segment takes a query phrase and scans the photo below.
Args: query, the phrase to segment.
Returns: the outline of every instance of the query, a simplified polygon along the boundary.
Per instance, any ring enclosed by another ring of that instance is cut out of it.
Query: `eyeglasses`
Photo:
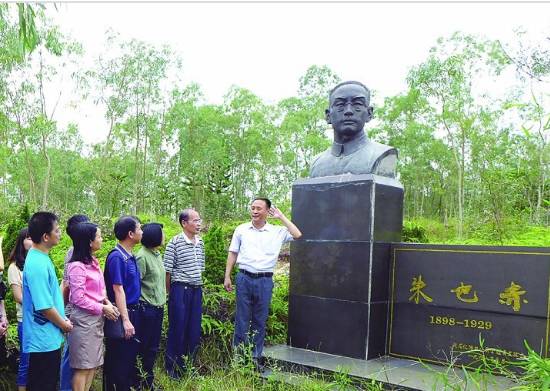
[[[338,111],[340,112],[345,110],[349,104],[351,107],[354,111],[360,111],[365,107],[367,106],[366,101],[364,98],[357,98],[350,100],[340,99],[336,99],[332,106],[333,107]]]

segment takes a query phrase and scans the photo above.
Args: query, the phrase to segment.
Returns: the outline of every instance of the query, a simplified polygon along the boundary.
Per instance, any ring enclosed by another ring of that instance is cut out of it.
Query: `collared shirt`
[[[69,302],[74,305],[96,315],[101,315],[103,308],[103,302],[105,299],[105,285],[104,278],[98,260],[94,257],[91,264],[85,264],[79,261],[75,261],[67,263],[67,272],[70,290],[69,297]]]
[[[54,267],[49,255],[31,247],[27,254],[23,274],[23,338],[22,345],[24,353],[47,352],[59,349],[63,340],[63,335],[61,330],[44,316],[41,311],[51,308],[55,308],[61,317],[65,319],[63,300]]]
[[[205,269],[205,260],[204,245],[202,240],[197,236],[195,242],[191,241],[183,232],[171,239],[166,248],[164,256],[164,266],[167,273],[169,273],[172,282],[183,282],[195,285],[202,285],[202,273]]]
[[[374,174],[389,177],[395,177],[396,166],[397,162],[397,150],[392,147],[369,140],[363,131],[356,139],[344,143],[333,142],[331,148],[316,156],[312,163],[310,171],[310,177],[320,177],[345,174]]]
[[[109,254],[106,261],[104,274],[107,291],[107,295],[112,304],[116,303],[114,292],[113,285],[122,285],[126,296],[126,304],[129,305],[137,304],[141,294],[141,288],[139,272],[135,257],[127,252],[119,243]]]
[[[143,247],[138,252],[136,256],[141,278],[141,300],[149,304],[156,306],[164,306],[166,299],[165,270],[160,252],[144,247]]]
[[[361,132],[358,137],[346,143],[339,143],[335,141],[333,143],[330,150],[332,155],[336,157],[344,156],[348,156],[354,153],[365,146],[368,140],[364,132]]]
[[[272,272],[276,264],[282,244],[294,240],[286,227],[273,225],[266,222],[262,228],[258,229],[253,226],[252,222],[248,222],[240,225],[235,229],[229,249],[229,251],[239,254],[236,261],[240,268],[253,273],[268,272]]]

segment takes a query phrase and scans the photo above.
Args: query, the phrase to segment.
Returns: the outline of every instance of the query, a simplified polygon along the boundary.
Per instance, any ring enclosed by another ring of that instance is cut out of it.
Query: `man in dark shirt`
[[[106,350],[104,368],[104,390],[109,391],[129,391],[132,386],[137,388],[138,380],[138,372],[136,366],[136,361],[139,349],[138,341],[134,336],[139,325],[139,299],[141,294],[140,283],[140,275],[136,260],[132,252],[135,245],[141,242],[142,234],[141,225],[137,217],[131,216],[123,216],[115,223],[114,230],[115,235],[119,242],[108,255],[105,266],[105,281],[108,299],[116,304],[122,319],[125,337],[121,339],[106,338]]]

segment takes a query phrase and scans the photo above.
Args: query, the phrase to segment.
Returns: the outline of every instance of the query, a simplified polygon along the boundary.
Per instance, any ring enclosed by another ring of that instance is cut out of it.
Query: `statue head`
[[[364,125],[372,119],[373,109],[370,105],[370,92],[368,88],[360,82],[354,81],[347,81],[339,84],[332,89],[329,95],[329,107],[325,112],[327,122],[333,125],[335,141],[340,142],[345,142],[353,139],[363,132]]]

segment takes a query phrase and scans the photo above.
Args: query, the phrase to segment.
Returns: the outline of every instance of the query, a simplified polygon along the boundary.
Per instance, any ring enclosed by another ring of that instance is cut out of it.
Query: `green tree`
[[[38,29],[39,45],[26,62],[12,63],[0,70],[4,76],[0,107],[4,117],[0,123],[5,140],[9,156],[2,175],[15,177],[18,183],[7,202],[21,201],[30,203],[32,208],[39,205],[44,209],[51,206],[49,202],[51,171],[52,164],[50,151],[53,147],[50,140],[57,129],[55,118],[57,106],[64,87],[60,80],[70,76],[81,53],[81,47],[47,22],[42,21]],[[26,172],[21,172],[24,166]]]
[[[153,175],[159,174],[158,169],[153,167],[155,162],[159,167],[165,154],[167,135],[164,121],[167,93],[162,84],[167,81],[170,72],[179,72],[179,61],[166,45],[158,48],[138,40],[123,41],[116,33],[108,32],[106,46],[117,48],[115,56],[103,55],[98,59],[96,68],[86,73],[92,84],[97,90],[96,100],[105,105],[106,117],[110,124],[107,140],[94,150],[99,164],[96,168],[97,178],[94,192],[98,196],[99,211],[113,215],[119,212],[121,208],[128,206],[134,214],[147,210],[153,205],[157,190]],[[120,203],[116,199],[122,189],[124,202]],[[114,164],[129,160],[133,163],[124,165]]]
[[[487,123],[484,119],[491,108],[480,104],[476,98],[475,87],[482,75],[489,76],[498,75],[507,62],[502,54],[497,55],[499,46],[496,42],[482,40],[472,36],[457,33],[447,40],[440,39],[437,46],[431,49],[428,59],[411,70],[407,79],[410,88],[416,90],[429,101],[432,108],[428,121],[433,129],[443,132],[445,142],[452,152],[455,166],[458,228],[458,236],[462,238],[466,197],[466,172],[470,161],[472,145],[480,131]]]
[[[515,66],[518,83],[513,93],[505,104],[507,109],[513,110],[522,122],[520,126],[523,143],[521,150],[529,168],[523,171],[528,180],[526,184],[527,193],[525,198],[529,201],[530,219],[533,223],[541,223],[544,215],[548,215],[549,200],[547,182],[550,160],[550,117],[548,83],[550,83],[550,40],[545,35],[533,43],[528,42],[526,31],[519,30],[517,34],[517,39],[514,46],[499,42],[500,48],[510,63]]]

